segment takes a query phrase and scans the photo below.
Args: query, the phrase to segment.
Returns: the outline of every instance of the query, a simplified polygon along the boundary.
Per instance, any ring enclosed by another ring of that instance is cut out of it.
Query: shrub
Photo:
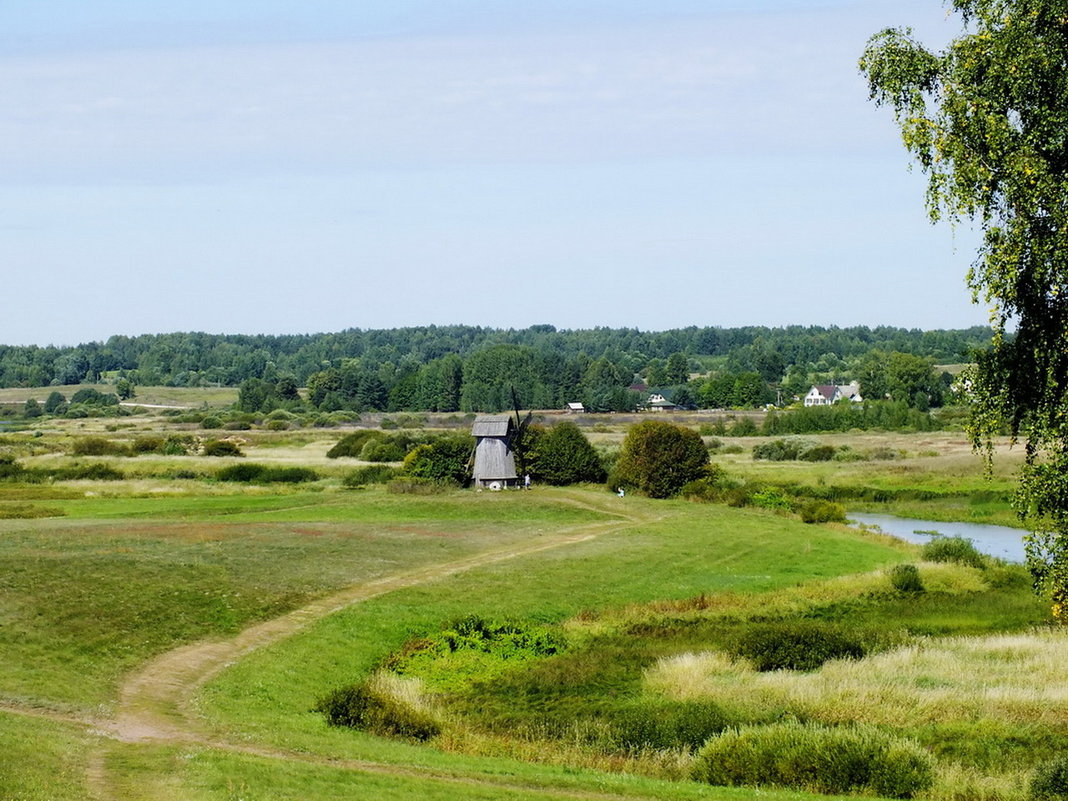
[[[730,428],[728,434],[736,437],[755,436],[760,433],[754,421],[748,417],[743,417],[735,422]]]
[[[608,745],[613,748],[627,750],[652,749],[660,750],[674,748],[697,750],[711,737],[721,733],[731,725],[731,720],[719,705],[711,701],[694,702],[672,702],[642,703],[627,707],[615,713],[609,720]]]
[[[1030,782],[1028,796],[1031,801],[1068,801],[1068,753],[1063,753],[1058,756],[1042,763],[1035,769]]]
[[[237,443],[227,440],[209,440],[204,443],[202,447],[202,455],[210,457],[226,457],[235,456],[240,457],[244,455]]]
[[[926,543],[921,550],[921,555],[924,560],[935,562],[952,562],[982,569],[987,563],[986,557],[976,548],[971,540],[957,536],[951,537],[939,536]]]
[[[18,480],[22,475],[25,469],[12,457],[0,454],[0,480]]]
[[[836,454],[836,448],[831,445],[819,445],[803,451],[798,455],[800,460],[813,462],[830,461],[834,459]]]
[[[769,785],[830,794],[845,794],[860,791],[893,798],[909,798],[933,785],[934,775],[932,757],[911,741],[895,738],[872,727],[829,728],[795,723],[782,723],[728,731],[710,740],[699,752],[693,774],[694,779],[716,785],[741,786]]]
[[[753,493],[749,499],[749,503],[754,506],[761,508],[777,510],[791,510],[791,501],[782,491],[774,487],[765,487]]]
[[[381,439],[383,435],[379,432],[367,429],[363,429],[345,436],[326,453],[327,458],[340,458],[344,457],[359,458],[363,447],[371,440]]]
[[[119,403],[119,398],[113,394],[104,394],[93,388],[89,387],[85,387],[76,391],[72,396],[70,400],[70,405],[111,406],[117,406]]]
[[[289,422],[286,420],[268,420],[265,426],[267,430],[274,431],[282,431],[287,430],[291,427]]]
[[[266,465],[255,463],[245,463],[227,466],[223,468],[216,473],[216,478],[221,481],[234,482],[256,482],[260,480],[263,474],[267,469]]]
[[[344,487],[352,489],[372,484],[383,484],[398,476],[400,472],[397,468],[383,464],[361,466],[347,475],[341,480]]]
[[[802,522],[809,524],[831,522],[846,522],[845,508],[840,504],[823,500],[814,500],[804,504],[799,511]]]
[[[310,468],[304,467],[276,467],[267,470],[263,479],[269,482],[282,483],[301,483],[318,481],[320,477],[316,471]]]
[[[222,427],[223,430],[228,430],[232,431],[237,430],[251,430],[251,423],[244,420],[233,420],[225,423]]]
[[[131,445],[130,449],[133,454],[158,453],[162,452],[166,442],[165,438],[152,436],[142,436],[136,438]]]
[[[405,448],[393,441],[382,439],[375,439],[367,442],[362,449],[359,456],[360,460],[371,462],[398,462],[404,460],[406,453]]]
[[[66,410],[68,404],[64,395],[57,391],[52,391],[48,396],[43,406],[43,411],[47,414],[63,414]]]
[[[84,465],[74,465],[47,471],[47,475],[55,480],[88,480],[111,481],[122,480],[126,477],[122,472],[106,464],[99,463]]]
[[[597,452],[575,423],[566,421],[547,429],[537,426],[529,428],[526,433],[528,440],[527,460],[530,473],[534,479],[555,486],[560,486],[583,482],[603,483],[607,475]]]
[[[316,481],[320,478],[315,471],[309,468],[297,467],[273,467],[266,465],[254,463],[244,463],[227,466],[216,473],[216,478],[221,481],[255,483],[299,483]]]
[[[801,437],[788,437],[759,444],[753,447],[753,456],[754,460],[786,461],[799,460],[816,462],[834,460],[837,450],[833,445],[821,445],[817,440]]]
[[[708,453],[698,433],[691,429],[661,421],[646,421],[634,425],[628,432],[623,444],[620,456],[610,481],[614,488],[621,486],[635,487],[654,498],[666,498],[677,494],[685,484],[702,477],[708,464]]]
[[[900,564],[894,566],[889,573],[890,585],[899,592],[912,593],[924,592],[924,587],[917,567],[912,564]]]
[[[185,455],[189,452],[189,448],[193,442],[191,438],[173,435],[166,438],[161,451],[162,455]]]
[[[208,430],[219,429],[223,427],[223,421],[217,416],[213,415],[209,415],[200,420],[200,428]]]
[[[99,456],[110,455],[125,456],[130,454],[129,449],[120,443],[116,443],[101,437],[84,437],[74,441],[71,451],[72,455],[79,456]]]
[[[680,490],[679,495],[688,500],[699,502],[715,502],[721,498],[721,491],[718,480],[710,476],[691,481],[684,485]]]
[[[474,439],[467,435],[444,436],[429,444],[420,445],[411,451],[404,459],[404,472],[411,477],[426,480],[462,484],[467,481],[469,464],[474,445]]]
[[[379,735],[403,737],[426,742],[440,732],[439,726],[430,716],[378,691],[368,683],[345,686],[334,690],[318,700],[313,710],[323,714],[330,726],[343,726],[367,731]]]
[[[827,661],[834,659],[860,659],[867,653],[867,647],[859,634],[830,624],[813,621],[793,620],[795,621],[757,624],[743,631],[728,649],[732,656],[745,658],[752,662],[756,670],[763,672],[778,670],[810,671],[817,669]]]

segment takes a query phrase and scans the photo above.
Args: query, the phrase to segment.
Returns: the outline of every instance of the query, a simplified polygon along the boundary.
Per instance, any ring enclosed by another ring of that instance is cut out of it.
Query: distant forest
[[[524,408],[553,408],[575,400],[595,411],[633,409],[636,385],[673,388],[682,404],[720,407],[753,405],[807,391],[811,384],[859,380],[873,386],[883,379],[873,376],[895,353],[911,359],[908,365],[971,362],[976,351],[989,347],[989,328],[923,331],[888,327],[691,327],[660,332],[604,328],[560,331],[548,324],[518,330],[463,326],[435,326],[299,335],[218,335],[199,333],[123,336],[72,347],[0,346],[0,387],[57,386],[125,380],[134,385],[241,386],[243,406],[250,411],[301,402],[321,409],[475,411],[510,408],[512,386]],[[297,387],[308,387],[303,399],[296,393]]]

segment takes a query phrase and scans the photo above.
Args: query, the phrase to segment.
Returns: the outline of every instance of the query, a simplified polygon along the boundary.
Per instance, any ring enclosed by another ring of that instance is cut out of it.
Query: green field
[[[1045,665],[1063,663],[1064,633],[1045,629],[1046,610],[1030,593],[1022,569],[919,564],[926,592],[908,597],[890,588],[888,568],[919,559],[913,547],[836,524],[804,525],[793,515],[764,509],[616,496],[596,487],[501,493],[394,494],[380,487],[344,490],[338,478],[352,466],[322,459],[336,431],[251,432],[256,460],[314,466],[321,478],[304,485],[235,485],[210,480],[224,461],[197,457],[72,457],[68,450],[88,425],[117,440],[169,425],[162,418],[138,416],[112,432],[98,421],[65,421],[53,434],[7,434],[1,444],[29,466],[101,462],[121,468],[126,480],[0,484],[0,593],[0,798],[25,799],[440,798],[751,798],[752,790],[708,786],[688,779],[694,757],[688,746],[620,746],[636,714],[671,722],[673,715],[712,704],[733,727],[796,719],[827,726],[863,723],[916,743],[933,758],[937,777],[926,798],[1023,799],[1027,772],[1066,737],[1063,678]],[[740,453],[716,458],[730,473],[748,480],[841,490],[846,507],[919,511],[933,519],[1008,519],[1011,460],[990,483],[957,437],[927,434],[854,436],[855,448],[895,448],[900,458],[824,464],[760,463]],[[314,707],[332,689],[384,675],[383,660],[472,617],[551,633],[567,648],[556,655],[512,661],[462,652],[426,664],[399,682],[435,715],[441,731],[427,743],[330,726]],[[831,662],[811,673],[764,674],[722,655],[747,631],[776,620],[789,625],[843,625],[876,643],[864,659]],[[783,799],[811,796],[766,787],[761,794]],[[624,432],[606,425],[597,436],[610,445]],[[889,500],[873,501],[865,487],[889,492]],[[1014,678],[1039,677],[1030,689]]]

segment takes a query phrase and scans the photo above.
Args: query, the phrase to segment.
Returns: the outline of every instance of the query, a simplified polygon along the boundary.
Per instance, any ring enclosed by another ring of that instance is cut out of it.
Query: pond
[[[851,513],[848,517],[851,522],[871,526],[876,526],[884,532],[912,543],[925,544],[938,535],[962,537],[971,540],[977,549],[986,554],[1012,562],[1021,563],[1026,561],[1022,537],[1028,532],[1022,529],[994,525],[959,522],[948,522],[903,518],[885,514]]]

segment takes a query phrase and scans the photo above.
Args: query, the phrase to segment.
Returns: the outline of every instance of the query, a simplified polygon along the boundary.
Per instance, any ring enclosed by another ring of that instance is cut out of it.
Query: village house
[[[830,405],[844,399],[854,402],[862,402],[859,385],[855,381],[847,385],[813,385],[803,401],[805,407]]]
[[[663,394],[657,393],[652,393],[648,399],[644,406],[647,410],[659,412],[677,410],[678,406],[674,403],[666,398]]]

